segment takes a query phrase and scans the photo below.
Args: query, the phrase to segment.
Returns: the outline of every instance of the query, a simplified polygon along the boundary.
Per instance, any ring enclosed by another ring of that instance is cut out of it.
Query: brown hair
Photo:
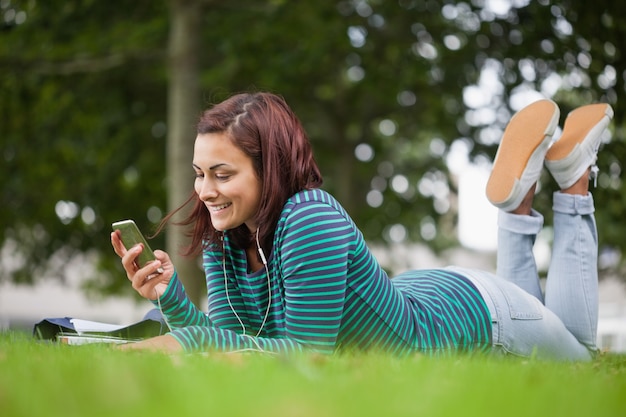
[[[235,145],[251,158],[255,172],[262,185],[260,206],[254,220],[259,226],[259,239],[265,253],[270,253],[274,231],[284,205],[288,198],[300,191],[321,186],[322,176],[314,159],[309,140],[301,123],[282,97],[269,93],[239,93],[205,111],[201,116],[197,124],[197,134],[226,133]],[[183,250],[183,255],[197,255],[208,245],[219,244],[222,234],[213,227],[205,205],[194,191],[190,197],[183,205],[166,216],[161,223],[159,231],[174,214],[189,204],[193,204],[190,214],[176,225],[192,226],[188,234],[191,238],[191,244]],[[244,224],[228,232],[229,236],[236,246],[245,249],[252,243],[253,236]]]

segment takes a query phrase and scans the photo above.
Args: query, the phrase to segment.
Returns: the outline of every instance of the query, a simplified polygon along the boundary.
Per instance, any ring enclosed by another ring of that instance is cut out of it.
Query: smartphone
[[[137,258],[136,261],[139,267],[143,267],[150,262],[156,260],[156,258],[151,248],[133,220],[123,220],[112,223],[112,231],[119,230],[121,234],[121,239],[125,247],[129,249],[138,243],[143,244],[143,250]]]

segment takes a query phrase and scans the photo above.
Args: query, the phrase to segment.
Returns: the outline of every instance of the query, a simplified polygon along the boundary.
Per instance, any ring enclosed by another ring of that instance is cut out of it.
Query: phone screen
[[[138,228],[133,220],[124,220],[116,222],[111,225],[113,230],[119,230],[121,234],[121,239],[125,247],[129,249],[138,243],[143,243],[144,248],[136,260],[139,267],[143,267],[150,262],[156,260],[156,258],[152,250],[143,235]]]

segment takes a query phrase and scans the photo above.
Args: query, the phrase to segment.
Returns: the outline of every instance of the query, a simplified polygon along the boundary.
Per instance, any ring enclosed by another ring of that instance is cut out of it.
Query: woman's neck
[[[263,267],[263,264],[259,258],[257,251],[256,245],[254,244],[246,248],[247,266],[249,272],[255,272],[259,270]]]

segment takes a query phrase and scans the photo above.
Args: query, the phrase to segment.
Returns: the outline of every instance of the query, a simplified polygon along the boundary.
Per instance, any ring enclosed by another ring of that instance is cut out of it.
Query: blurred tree
[[[127,286],[108,242],[110,223],[121,218],[135,218],[142,229],[149,231],[149,224],[159,219],[165,206],[164,170],[166,75],[164,64],[167,33],[167,10],[161,2],[135,2],[115,3],[92,1],[69,2],[1,1],[0,6],[0,67],[3,75],[0,79],[0,132],[3,162],[0,167],[3,182],[0,207],[2,252],[2,279],[12,279],[18,282],[33,282],[42,277],[64,276],[64,269],[69,260],[84,253],[100,255],[111,272],[116,267],[116,274],[108,274],[108,280],[94,280],[95,284],[113,289]]]
[[[204,2],[192,0],[170,0],[170,27],[168,49],[168,70],[169,75],[167,105],[167,123],[168,129],[166,155],[167,165],[167,210],[174,210],[183,204],[189,196],[189,188],[180,185],[188,183],[190,162],[193,156],[193,141],[189,139],[195,137],[194,125],[200,110],[200,79],[199,52],[202,48],[202,36],[200,36]],[[185,237],[183,233],[172,232],[167,234],[167,250],[188,293],[195,305],[201,305],[201,295],[205,286],[203,276],[196,260],[180,256],[179,248],[185,244]]]
[[[30,1],[1,0],[0,5],[0,136],[2,143],[2,199],[0,208],[3,268],[1,278],[30,283],[40,277],[53,259],[60,259],[57,272],[46,271],[46,276],[63,275],[63,261],[82,253],[99,253],[103,275],[90,283],[108,292],[127,287],[108,241],[109,223],[123,217],[134,217],[145,232],[191,191],[192,172],[187,173],[198,92],[204,107],[236,91],[253,89],[268,90],[283,94],[302,119],[310,135],[326,181],[325,187],[342,201],[371,242],[424,241],[437,250],[456,245],[456,179],[450,174],[447,158],[454,145],[467,148],[472,159],[490,161],[505,123],[534,90],[563,103],[563,115],[576,105],[601,100],[612,103],[616,111],[614,138],[601,164],[598,216],[602,248],[624,249],[618,217],[626,202],[620,175],[626,151],[622,141],[623,110],[615,105],[624,94],[622,9],[604,0],[589,4],[579,0],[523,2],[456,2],[431,0],[304,2],[281,0],[222,2],[172,0],[164,2]],[[172,228],[168,233],[170,254],[180,243]],[[546,207],[548,202],[544,192],[538,202]],[[179,33],[187,46],[175,42]],[[165,244],[159,236],[153,247]]]

